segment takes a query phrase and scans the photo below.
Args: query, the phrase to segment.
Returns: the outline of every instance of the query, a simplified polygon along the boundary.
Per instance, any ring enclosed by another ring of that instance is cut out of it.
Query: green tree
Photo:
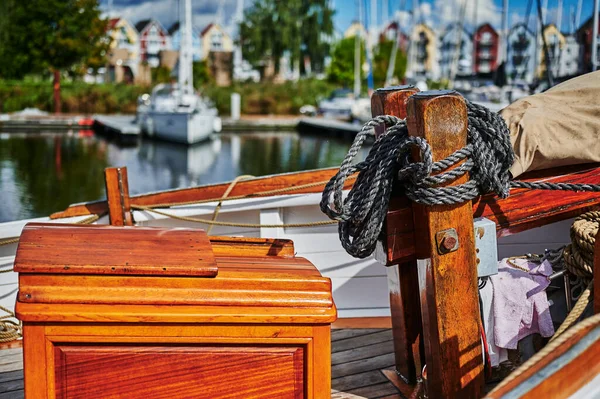
[[[353,87],[354,78],[355,46],[356,46],[355,37],[341,39],[335,46],[332,53],[332,60],[327,72],[328,80],[332,83],[346,87]],[[364,41],[361,39],[360,50],[360,73],[361,81],[365,77],[361,67],[365,61],[365,54]]]
[[[333,17],[334,11],[330,9],[328,0],[289,0],[285,1],[271,0],[257,0],[245,11],[244,20],[240,24],[240,42],[244,56],[253,66],[264,71],[265,67],[272,62],[276,73],[280,68],[280,60],[284,53],[289,52],[292,65],[301,64],[304,57],[309,57],[312,71],[322,71],[325,57],[329,54],[329,44],[333,29]]]
[[[200,88],[202,86],[213,82],[213,79],[209,69],[206,61],[194,61],[192,71],[194,85],[196,89]]]
[[[383,87],[385,83],[388,67],[391,60],[391,53],[394,45],[394,41],[384,40],[377,45],[374,50],[373,61],[373,78],[375,87]],[[393,71],[393,77],[397,84],[402,81],[406,73],[407,59],[406,53],[399,48],[396,55],[394,70]]]
[[[3,67],[0,72],[6,78],[20,78],[29,73],[52,73],[53,79],[55,112],[61,112],[60,86],[61,73],[81,65],[87,65],[89,60],[96,67],[99,63],[98,58],[105,55],[110,43],[106,38],[107,20],[101,19],[98,0],[2,0],[3,4],[0,19],[0,63]]]

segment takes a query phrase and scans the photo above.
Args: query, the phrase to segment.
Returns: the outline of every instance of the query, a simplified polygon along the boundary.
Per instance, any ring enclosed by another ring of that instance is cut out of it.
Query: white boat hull
[[[308,259],[326,276],[332,279],[333,296],[341,318],[390,316],[386,268],[372,258],[356,259],[346,254],[339,241],[336,224],[323,227],[281,228],[233,227],[215,226],[209,234],[217,235],[292,239],[297,255]],[[217,220],[240,223],[263,224],[285,224],[321,221],[326,219],[319,209],[320,194],[301,194],[243,199],[224,202]],[[498,242],[499,257],[504,257],[527,253],[543,253],[545,248],[554,248],[569,242],[569,229],[572,219],[511,236],[500,238]],[[174,219],[144,211],[134,211],[133,216],[137,225],[150,226],[207,228],[206,225]],[[17,273],[0,274],[0,305],[13,310],[17,291]],[[181,216],[210,219],[217,203],[212,203],[175,207],[164,211]],[[24,225],[30,221],[50,221],[47,217],[0,224],[0,239],[19,235]],[[16,244],[0,246],[0,265],[2,269],[10,267],[14,261]],[[86,218],[79,217],[52,221],[64,223],[73,223]],[[108,225],[108,219],[105,215],[96,223]]]
[[[167,141],[185,144],[194,144],[208,139],[212,133],[221,129],[221,121],[219,116],[196,113],[170,112],[163,112],[149,111],[145,117],[145,130],[148,135]]]

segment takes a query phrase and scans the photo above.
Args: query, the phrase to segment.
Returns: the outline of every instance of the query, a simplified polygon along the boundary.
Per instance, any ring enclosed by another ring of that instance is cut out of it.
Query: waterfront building
[[[107,30],[107,36],[111,39],[109,51],[107,55],[107,64],[105,81],[118,83],[123,82],[131,83],[135,81],[138,82],[138,68],[140,60],[139,55],[139,36],[137,31],[125,18],[114,18],[109,20]]]
[[[414,27],[411,35],[413,44],[409,50],[409,65],[408,72],[414,80],[425,79],[431,79],[435,80],[439,79],[438,48],[436,35],[431,28],[424,24],[419,24]]]
[[[194,61],[200,61],[202,58],[202,43],[200,33],[196,28],[192,27],[192,55]],[[168,30],[171,42],[171,46],[172,50],[179,51],[181,44],[181,31],[179,22],[175,22]]]
[[[138,22],[135,26],[139,33],[140,51],[140,58],[142,62],[146,62],[151,67],[158,67],[160,63],[160,58],[159,53],[163,50],[170,50],[170,40],[168,31],[162,26],[158,20],[154,19],[147,19]]]
[[[348,27],[344,33],[344,38],[349,38],[354,37],[357,35],[362,38],[366,38],[367,37],[367,33],[365,28],[364,25],[357,21],[353,21],[349,27]]]
[[[473,75],[473,42],[471,34],[463,27],[456,23],[449,25],[441,36],[440,41],[440,56],[439,60],[441,76],[447,79],[453,79],[459,77],[467,77]]]
[[[499,33],[488,23],[482,25],[476,30],[473,38],[474,56],[474,65],[473,72],[480,77],[490,77],[496,70],[498,66],[499,54]]]
[[[536,50],[535,39],[533,34],[524,23],[520,23],[513,26],[508,35],[506,68],[505,69],[507,78],[510,83],[514,83],[518,82],[525,83],[532,83],[534,78]]]
[[[559,73],[560,60],[560,56],[565,46],[565,37],[558,29],[555,24],[548,24],[543,29],[543,39],[540,37],[538,45],[538,52],[539,50],[538,59],[540,60],[536,74],[538,78],[543,79],[547,73],[547,67],[549,66],[553,76],[558,77]],[[549,56],[549,63],[546,62],[546,53],[544,49],[544,45],[543,40],[545,40]]]
[[[386,25],[380,34],[379,39],[380,42],[387,40],[390,41],[394,41],[397,39],[399,28],[399,24],[395,21]],[[407,51],[409,43],[409,38],[404,32],[400,31],[400,36],[398,42],[398,48],[404,50],[402,51]]]
[[[200,43],[201,53],[201,60],[206,60],[210,52],[233,52],[234,48],[234,44],[230,35],[219,24],[211,23],[202,30],[200,34],[201,44]]]
[[[586,22],[582,24],[576,32],[576,37],[578,42],[580,46],[580,73],[587,73],[592,71],[592,59],[591,57],[592,53],[593,31],[593,14]],[[598,49],[597,53],[600,58],[600,39],[598,42]],[[599,29],[600,27],[600,18],[599,20]],[[600,32],[600,28],[598,31]]]
[[[565,44],[563,49],[558,56],[558,77],[572,77],[578,75],[580,68],[580,46],[575,35],[565,35]]]

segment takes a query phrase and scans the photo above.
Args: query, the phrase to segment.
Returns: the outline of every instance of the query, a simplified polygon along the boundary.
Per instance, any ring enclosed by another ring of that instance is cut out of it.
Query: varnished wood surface
[[[589,210],[600,208],[600,193],[517,189],[512,191],[509,198],[501,199],[491,194],[483,195],[473,202],[473,217],[486,217],[496,223],[498,237],[506,236],[574,217]],[[378,258],[390,265],[414,259],[415,250],[414,231],[414,224],[410,202],[406,197],[392,199],[386,221],[390,224],[391,228],[386,231],[385,239],[389,242],[395,242],[396,246],[387,246],[384,250],[380,248]],[[596,164],[587,164],[532,172],[519,177],[519,180],[528,182],[541,181],[552,183],[577,183],[600,184],[600,166]]]
[[[176,346],[166,347],[126,345],[84,346],[58,345],[55,349],[55,363],[57,397],[79,398],[84,399],[115,397],[140,398],[258,398],[263,397],[286,398],[303,398],[304,349],[297,346],[281,347],[215,346]]]
[[[387,269],[389,298],[392,318],[392,326],[394,338],[395,358],[396,371],[407,381],[414,384],[421,370],[422,357],[421,344],[422,327],[419,296],[418,291],[418,277],[415,260],[410,260],[398,265],[392,265]],[[389,115],[404,119],[407,115],[407,104],[409,97],[417,93],[418,89],[411,86],[397,86],[392,88],[378,89],[371,98],[372,116]],[[383,234],[387,239],[377,243],[377,247],[384,247],[383,252],[388,252],[388,249],[402,246],[403,242],[398,242],[398,236],[389,233],[398,228],[395,224],[399,220],[385,216]],[[392,195],[397,197],[399,191],[397,186]],[[375,253],[379,253],[382,249],[378,249]],[[381,263],[387,264],[387,259]],[[398,203],[394,199],[393,204]],[[395,209],[392,204],[391,209]]]
[[[275,190],[304,185],[328,180],[338,171],[336,167],[316,170],[290,173],[255,178],[238,182],[228,196],[249,195],[264,191]],[[170,190],[133,196],[129,197],[131,205],[151,206],[156,204],[190,202],[222,197],[231,183],[226,183],[194,187],[183,189]],[[108,211],[107,201],[96,201],[94,202],[70,205],[66,210],[52,214],[51,219],[104,213]],[[305,188],[279,193],[282,195],[287,194],[322,193],[325,183],[321,186]],[[347,183],[348,188],[352,185],[352,181]]]
[[[110,224],[117,226],[129,226],[133,225],[133,221],[131,213],[130,204],[128,182],[127,171],[126,167],[113,167],[105,169],[105,185]]]
[[[418,259],[418,274],[427,378],[426,389],[431,398],[477,398],[481,396],[484,382],[480,330],[480,318],[473,224],[471,209],[469,203],[449,206],[429,206],[413,204],[413,217],[415,228],[416,255]],[[433,92],[424,92],[409,98],[407,123],[410,136],[425,138],[431,147],[433,161],[441,160],[467,144],[467,109],[463,98],[456,93],[440,94]],[[458,249],[448,253],[440,253],[436,234],[454,228],[459,244]],[[462,176],[450,184],[455,185],[467,182],[468,176]],[[412,156],[420,160],[420,154],[415,150]]]
[[[218,271],[215,259],[208,236],[201,230],[180,228],[176,229],[167,229],[144,227],[130,227],[126,228],[101,225],[73,225],[45,223],[30,223],[23,229],[15,260],[15,271],[23,273],[80,274],[184,276],[196,276],[215,277]]]
[[[331,347],[332,359],[336,363],[331,367],[332,377],[331,381],[332,399],[358,399],[362,398],[395,399],[403,398],[399,392],[380,370],[393,368],[394,361],[393,346],[390,329],[339,329],[331,332]],[[0,373],[0,399],[16,399],[23,398],[23,374],[21,370],[5,373]],[[5,354],[0,349],[0,362]],[[164,376],[157,376],[158,381]]]

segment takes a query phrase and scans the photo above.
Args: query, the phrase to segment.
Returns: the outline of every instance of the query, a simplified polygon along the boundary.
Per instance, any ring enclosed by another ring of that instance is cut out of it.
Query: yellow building
[[[138,59],[139,55],[139,38],[137,30],[125,19],[121,18],[114,18],[109,21],[108,32],[109,37],[112,39],[110,47],[112,49],[126,49],[128,52],[128,57],[131,59]]]
[[[438,48],[437,37],[431,28],[424,24],[419,24],[414,27],[411,37],[413,45],[409,48],[409,69],[413,77],[436,79],[440,78],[439,77]],[[414,52],[410,56],[410,51]]]
[[[356,21],[354,21],[348,28],[344,33],[344,38],[347,38],[354,37],[358,34],[360,38],[365,38],[367,35],[366,29],[364,27],[360,22]]]
[[[106,80],[111,82],[144,83],[148,78],[139,74],[139,36],[137,31],[126,19],[120,18],[114,18],[109,21],[107,34],[111,40],[108,56],[107,75]]]
[[[559,69],[560,53],[566,44],[566,40],[564,36],[553,23],[544,27],[543,32],[550,56],[551,64],[551,69],[553,73],[553,76],[557,76]],[[546,74],[546,57],[543,42],[540,37],[539,50],[539,55],[538,59],[540,60],[537,71],[537,77],[543,78]]]
[[[221,26],[217,24],[210,24],[200,33],[201,41],[201,59],[206,60],[210,52],[233,52],[234,48],[233,40]]]

